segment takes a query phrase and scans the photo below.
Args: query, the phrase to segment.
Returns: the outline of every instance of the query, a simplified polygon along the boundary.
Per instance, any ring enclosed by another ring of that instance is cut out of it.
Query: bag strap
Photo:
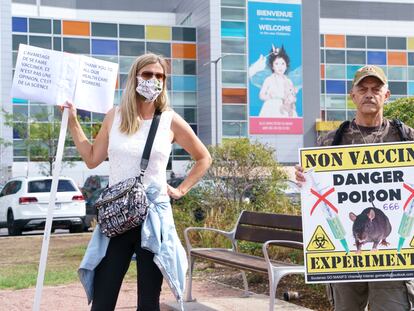
[[[333,138],[332,146],[340,145],[341,143],[343,134],[345,130],[349,127],[350,123],[350,121],[348,120],[341,123],[339,127],[335,133],[334,140]]]
[[[397,119],[394,119],[392,120],[395,127],[397,128],[400,138],[401,141],[410,141],[409,137],[408,136],[404,130],[403,127],[403,122],[401,120]]]
[[[143,176],[148,165],[150,155],[154,140],[160,120],[161,112],[157,110],[156,110],[153,117],[150,128],[149,132],[144,149],[140,165],[141,173],[140,171],[140,176]]]

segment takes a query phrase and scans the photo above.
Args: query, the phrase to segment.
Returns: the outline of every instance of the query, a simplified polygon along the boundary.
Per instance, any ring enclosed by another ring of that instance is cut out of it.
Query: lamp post
[[[226,54],[223,54],[223,55],[219,57],[214,60],[210,60],[210,61],[204,64],[204,66],[211,64],[214,64],[215,85],[215,122],[216,134],[215,145],[219,145],[220,141],[219,140],[220,135],[219,134],[219,114],[218,107],[219,109],[218,98],[219,97],[218,90],[218,71],[217,69],[218,63],[222,58],[226,56]]]

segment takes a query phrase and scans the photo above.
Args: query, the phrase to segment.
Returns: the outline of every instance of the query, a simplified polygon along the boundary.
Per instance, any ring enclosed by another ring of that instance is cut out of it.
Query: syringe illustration
[[[328,189],[328,187],[321,188],[320,183],[317,183],[314,177],[314,172],[312,168],[305,174],[310,178],[311,188],[311,193],[315,194],[319,199],[315,204],[311,211],[311,215],[319,201],[322,206],[322,211],[335,238],[335,239],[339,240],[346,252],[349,253],[349,248],[347,242],[345,238],[346,234],[345,230],[338,216],[338,210],[331,203],[327,204],[327,201],[322,198],[333,192],[335,188],[332,188],[324,194],[324,190]]]
[[[411,195],[406,202],[403,208],[404,211],[403,214],[398,231],[398,233],[400,236],[397,250],[399,253],[404,243],[406,238],[408,238],[411,234],[414,223],[414,200],[412,200],[413,199],[414,195]],[[411,188],[411,187],[404,183],[403,186],[407,189],[413,193],[414,189]],[[408,206],[410,200],[411,200],[411,204],[407,207],[407,204]]]

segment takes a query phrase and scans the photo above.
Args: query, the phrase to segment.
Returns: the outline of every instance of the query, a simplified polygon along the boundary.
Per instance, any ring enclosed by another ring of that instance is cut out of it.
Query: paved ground
[[[240,298],[243,293],[241,290],[235,289],[209,281],[193,280],[193,296],[198,299],[196,303],[191,303],[186,305],[186,311],[212,311],[216,310],[223,311],[253,311],[268,310],[268,297],[261,295],[254,295],[248,298]],[[42,298],[41,310],[69,310],[84,311],[89,310],[87,303],[85,294],[80,283],[70,284],[70,285],[51,287],[44,287]],[[11,311],[31,311],[34,298],[35,288],[30,289],[16,290],[4,290],[0,291],[0,309]],[[116,310],[136,310],[136,285],[133,283],[124,283],[118,301]],[[166,284],[164,284],[161,299],[162,306],[161,311],[169,311],[178,310],[174,301],[174,297]],[[290,304],[283,301],[277,301],[277,307],[274,309],[280,311],[301,311],[310,310]]]

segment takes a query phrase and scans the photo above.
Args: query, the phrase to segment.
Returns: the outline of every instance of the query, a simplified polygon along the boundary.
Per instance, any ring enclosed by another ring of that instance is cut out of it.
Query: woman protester
[[[166,78],[167,66],[166,60],[156,54],[146,54],[137,58],[130,69],[120,106],[110,110],[105,117],[101,128],[94,142],[89,142],[76,118],[76,110],[71,103],[65,103],[69,110],[69,128],[78,151],[88,168],[94,168],[108,158],[110,170],[109,181],[111,185],[139,174],[142,154],[154,113],[161,112],[160,121],[143,181],[150,204],[149,212],[143,224],[117,236],[109,238],[102,234],[98,224],[94,232],[78,272],[87,294],[89,304],[92,300],[92,310],[114,310],[123,278],[128,269],[133,253],[136,253],[138,293],[137,311],[160,310],[159,301],[163,276],[167,281],[178,301],[182,302],[187,262],[186,256],[175,229],[169,197],[178,199],[187,193],[205,173],[212,161],[208,151],[192,130],[188,123],[170,108],[167,96]],[[195,164],[181,184],[176,189],[166,184],[166,169],[173,142],[183,147],[195,161]]]

